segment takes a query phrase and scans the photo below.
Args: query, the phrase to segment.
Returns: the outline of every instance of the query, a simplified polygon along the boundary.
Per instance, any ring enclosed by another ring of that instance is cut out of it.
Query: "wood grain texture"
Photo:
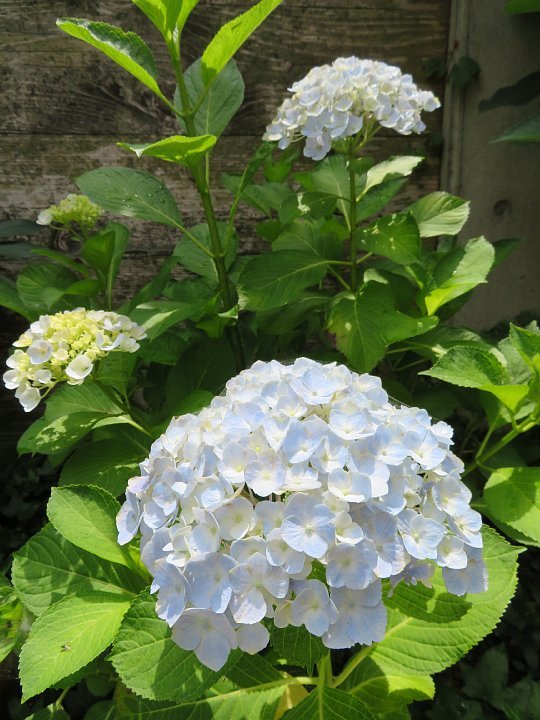
[[[0,134],[0,219],[18,217],[34,218],[41,209],[75,190],[72,179],[86,170],[105,165],[123,165],[150,170],[166,182],[179,201],[187,226],[203,220],[195,189],[187,173],[168,164],[132,158],[116,146],[117,141],[143,142],[179,132],[176,122],[157,98],[92,48],[59,32],[54,23],[58,16],[81,17],[103,21],[140,33],[155,53],[162,90],[171,97],[174,90],[172,74],[157,32],[129,0],[5,0],[0,4],[0,83],[2,88]],[[215,150],[213,173],[216,179],[222,171],[240,172],[291,83],[305,74],[310,67],[352,54],[397,64],[413,74],[418,83],[441,94],[445,89],[424,80],[422,65],[427,59],[446,55],[449,15],[448,0],[285,0],[236,56],[246,84],[245,103]],[[121,269],[117,297],[119,301],[149,279],[180,237],[170,229],[150,223],[134,222],[129,249]],[[438,188],[440,162],[438,146],[431,141],[441,133],[442,113],[432,113],[426,135],[410,138],[388,134],[377,138],[370,151],[378,158],[400,153],[420,152],[428,158],[394,205],[399,208],[422,194]],[[186,65],[199,56],[218,26],[253,5],[254,0],[202,0],[191,17],[183,37],[183,51]],[[264,249],[253,231],[261,216],[244,207],[237,215],[242,254]],[[0,405],[0,421],[14,439],[27,419],[4,391]],[[5,349],[23,326],[8,313],[0,332],[0,347]],[[229,194],[217,188],[215,195],[218,216],[227,216]],[[14,277],[20,264],[12,261],[2,263],[4,272]],[[47,242],[46,230],[37,242]]]

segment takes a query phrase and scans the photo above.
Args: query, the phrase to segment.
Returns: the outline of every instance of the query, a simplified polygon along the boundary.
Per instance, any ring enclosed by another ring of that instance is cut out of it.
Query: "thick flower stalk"
[[[118,516],[119,542],[125,544],[141,532],[141,558],[153,577],[152,592],[157,593],[156,613],[172,627],[172,636],[181,648],[193,650],[201,662],[215,670],[223,666],[232,648],[255,654],[266,646],[270,637],[262,620],[269,617],[279,627],[303,625],[329,648],[345,648],[384,639],[387,613],[382,602],[382,581],[429,584],[435,569],[440,565],[448,591],[459,595],[483,591],[488,581],[482,557],[481,516],[469,507],[471,494],[459,478],[464,464],[451,452],[452,429],[442,421],[432,424],[427,411],[391,404],[377,377],[355,374],[340,364],[323,365],[301,357],[288,367],[276,362],[258,362],[227,383],[226,393],[197,415],[186,415],[173,420],[140,467],[141,475],[130,480],[124,504]]]
[[[71,385],[81,384],[92,371],[96,362],[112,351],[135,352],[139,347],[138,341],[146,337],[145,330],[125,316],[111,311],[78,309],[60,312],[53,315],[43,315],[28,328],[13,344],[16,349],[6,362],[10,369],[3,376],[5,387],[15,390],[15,394],[26,412],[33,410],[44,396],[58,383],[65,382]]]
[[[93,228],[103,213],[102,208],[95,204],[86,195],[70,194],[56,205],[52,205],[39,213],[36,222],[41,225],[47,225],[54,224],[64,226],[68,226],[73,223],[81,227],[89,230]]]
[[[287,148],[293,141],[305,139],[304,155],[319,161],[326,156],[335,142],[364,133],[364,140],[370,137],[379,127],[390,128],[401,134],[420,133],[426,128],[420,113],[437,109],[441,104],[432,92],[418,89],[410,74],[403,74],[399,68],[379,61],[351,57],[336,59],[332,64],[312,68],[304,78],[291,86],[292,97],[285,99],[272,123],[268,126],[264,138],[270,141],[277,141],[281,150]]]

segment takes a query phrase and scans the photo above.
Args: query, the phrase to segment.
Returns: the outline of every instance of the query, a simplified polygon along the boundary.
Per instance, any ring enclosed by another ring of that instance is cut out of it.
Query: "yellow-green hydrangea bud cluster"
[[[146,336],[145,330],[126,316],[111,311],[78,309],[60,312],[53,315],[43,315],[28,328],[13,344],[16,349],[6,362],[10,369],[3,376],[5,387],[15,390],[15,394],[26,412],[33,410],[48,391],[58,383],[65,382],[71,385],[80,385],[92,371],[95,362],[112,351],[135,352],[139,347],[138,341]]]
[[[103,213],[102,208],[95,204],[86,195],[70,194],[56,205],[52,205],[39,213],[36,222],[41,225],[49,225],[53,223],[66,226],[73,223],[86,228],[93,228]]]

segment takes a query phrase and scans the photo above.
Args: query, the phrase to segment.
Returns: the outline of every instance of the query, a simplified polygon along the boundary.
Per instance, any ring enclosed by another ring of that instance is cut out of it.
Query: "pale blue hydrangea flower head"
[[[280,149],[285,149],[294,141],[305,140],[304,155],[315,160],[322,160],[337,141],[356,136],[362,131],[367,139],[381,127],[391,129],[401,134],[421,133],[425,128],[421,115],[439,108],[441,102],[429,91],[420,90],[415,84],[411,75],[405,74],[397,67],[378,61],[350,57],[336,59],[332,64],[315,67],[301,80],[293,84],[290,89],[292,96],[283,102],[271,124],[267,128],[263,139],[277,142]]]
[[[193,650],[201,662],[215,670],[223,666],[233,648],[256,654],[268,644],[269,636],[263,621],[271,620],[277,627],[304,626],[330,648],[347,648],[357,643],[370,644],[384,639],[386,619],[382,582],[429,585],[438,565],[449,592],[459,595],[486,590],[487,577],[482,555],[481,519],[470,507],[471,494],[459,478],[464,464],[451,452],[452,430],[443,422],[434,423],[424,410],[391,404],[378,378],[353,372],[335,363],[324,365],[302,357],[290,365],[260,361],[228,382],[225,393],[196,415],[174,418],[140,467],[140,475],[129,481],[125,504],[118,515],[119,542],[126,544],[140,532],[141,558],[153,577],[152,592],[157,593],[156,613],[173,628],[172,637],[182,649]]]

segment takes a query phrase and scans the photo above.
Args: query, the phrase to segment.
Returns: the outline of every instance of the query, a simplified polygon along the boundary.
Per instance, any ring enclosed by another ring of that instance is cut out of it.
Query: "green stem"
[[[71,688],[71,686],[66,688],[65,688],[54,703],[54,708],[55,712],[59,712],[62,708],[62,703],[67,694]]]
[[[227,272],[224,253],[209,185],[208,168],[204,160],[199,160],[192,165],[193,176],[202,203],[208,226],[211,245],[211,255],[216,271],[221,292],[222,307],[225,312],[229,310],[235,305],[235,298]],[[175,72],[179,92],[184,113],[184,120],[188,136],[193,137],[197,136],[190,102],[180,61],[179,50],[173,41],[168,45]],[[230,337],[238,371],[242,370],[246,364],[238,328],[235,324],[230,330]]]
[[[366,646],[349,660],[340,674],[334,678],[333,687],[338,687],[349,677],[359,664],[368,656],[372,649],[372,646]]]
[[[481,454],[477,453],[475,460],[468,466],[462,475],[462,478],[467,476],[474,470],[485,463],[486,461],[501,450],[518,436],[526,432],[535,427],[538,419],[534,418],[533,419],[524,421],[521,425],[517,425],[516,428],[511,430],[485,452]]]
[[[338,281],[343,287],[345,290],[349,291],[351,290],[351,286],[345,281],[343,277],[330,266],[329,266],[328,270]]]
[[[349,215],[350,233],[350,256],[352,265],[351,269],[350,282],[352,290],[356,292],[357,286],[357,241],[355,237],[356,225],[356,178],[354,164],[354,153],[351,148],[348,161],[349,179],[349,193],[350,211]]]

